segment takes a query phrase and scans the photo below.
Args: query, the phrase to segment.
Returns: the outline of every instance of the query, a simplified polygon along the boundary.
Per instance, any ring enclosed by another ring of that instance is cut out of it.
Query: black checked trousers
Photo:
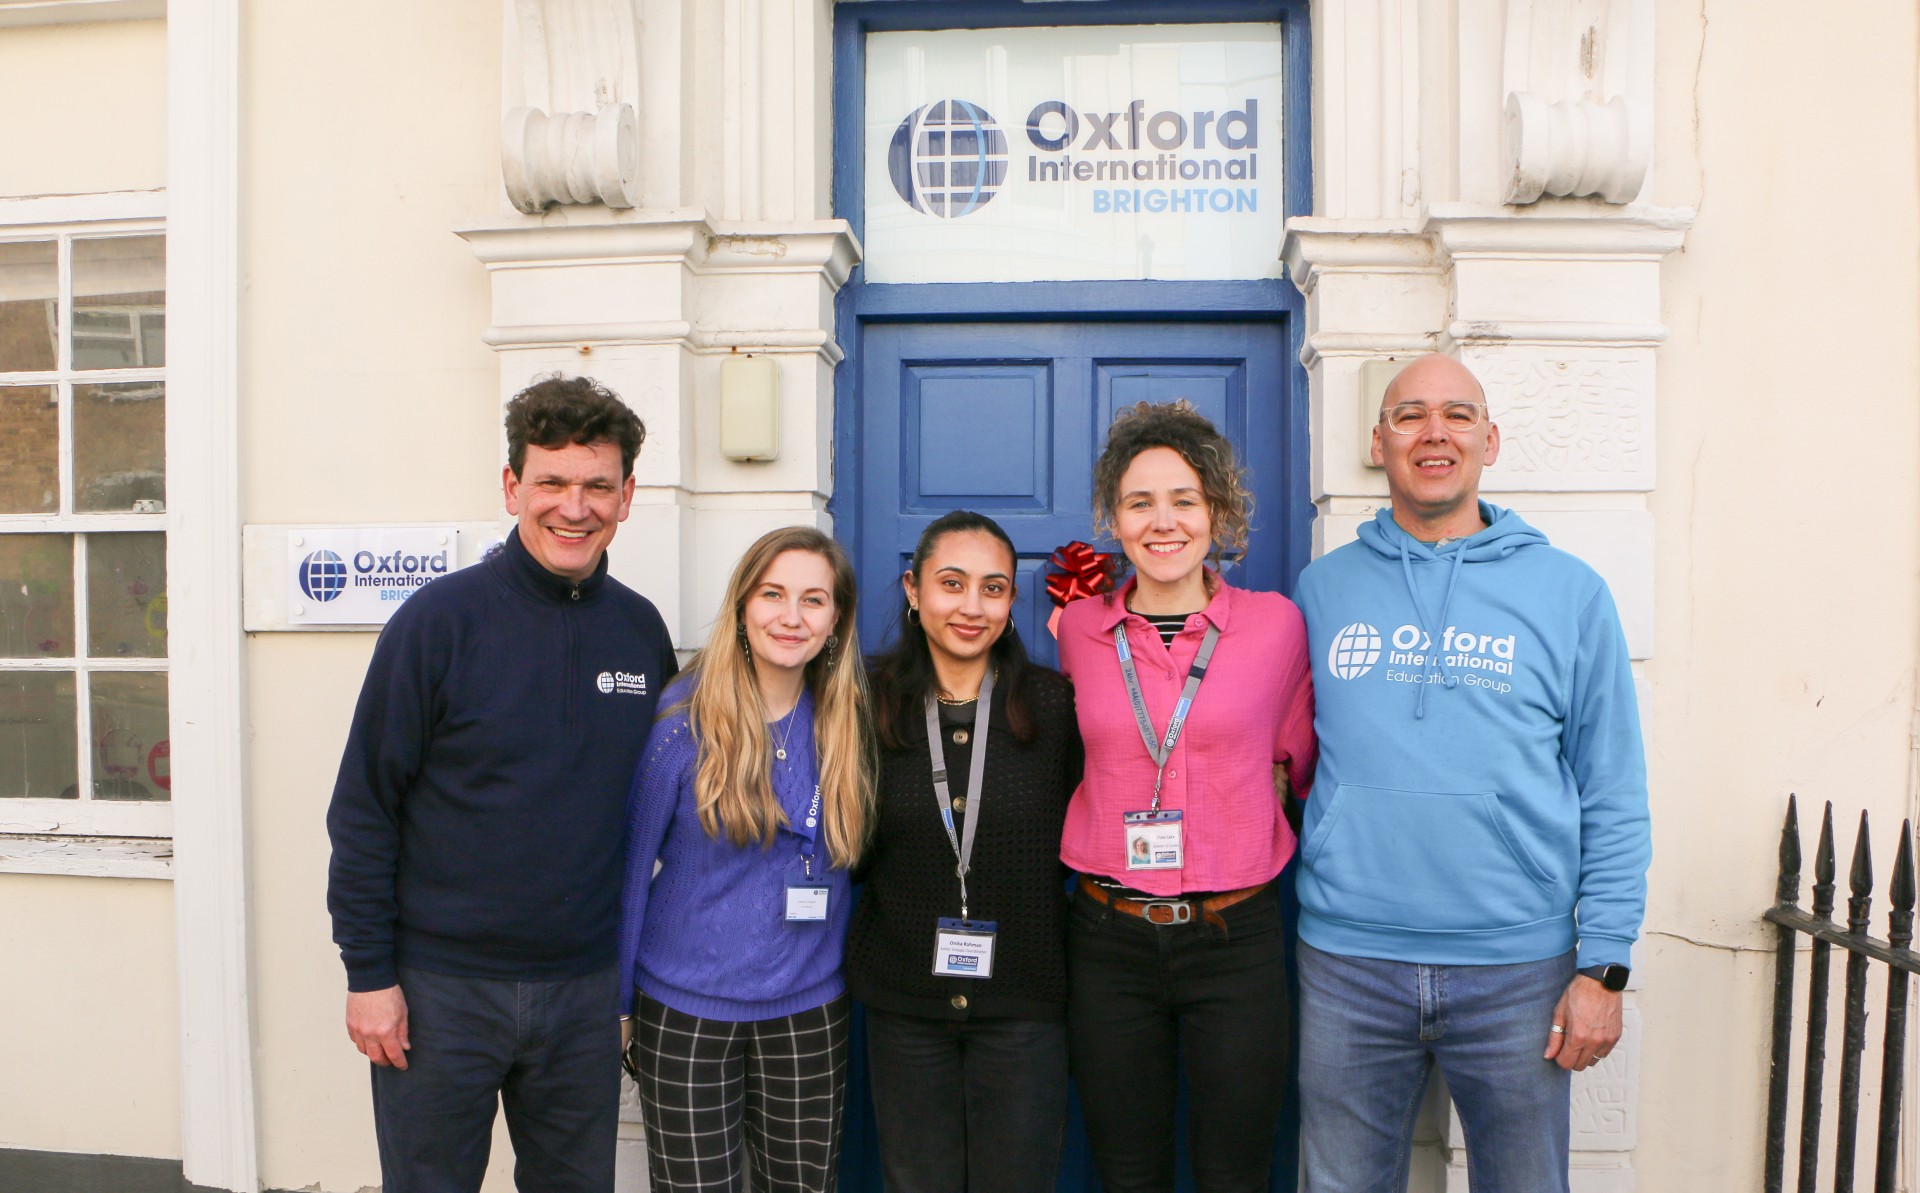
[[[655,1192],[742,1193],[748,1187],[747,1166],[751,1164],[753,1193],[833,1193],[846,1097],[849,1004],[845,995],[819,1007],[767,1021],[732,1022],[687,1015],[641,994],[634,1032],[641,1055],[639,1088],[646,1131],[651,1186]]]

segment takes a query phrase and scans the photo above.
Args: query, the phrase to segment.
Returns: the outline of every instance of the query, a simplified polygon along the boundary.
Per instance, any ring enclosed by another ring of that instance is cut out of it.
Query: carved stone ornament
[[[632,0],[504,0],[504,44],[502,84],[502,173],[508,196],[516,210],[535,215],[552,204],[604,204],[612,209],[636,206],[639,155],[637,23]]]
[[[1504,147],[1512,171],[1505,198],[1509,204],[1532,204],[1544,195],[1567,196],[1598,195],[1610,203],[1625,204],[1639,193],[1651,161],[1650,139],[1638,128],[1625,99],[1617,96],[1603,104],[1588,100],[1551,103],[1529,91],[1509,94],[1505,108]]]
[[[1504,201],[1524,206],[1549,195],[1568,197],[1597,195],[1612,204],[1627,204],[1640,195],[1652,162],[1653,0],[1507,0],[1503,70],[1504,112],[1503,157],[1508,172]]]
[[[532,215],[555,203],[576,204],[602,203],[611,208],[633,208],[638,156],[637,117],[631,105],[622,103],[605,106],[596,113],[570,112],[553,115],[526,106],[509,110],[502,121],[502,178],[514,208]]]

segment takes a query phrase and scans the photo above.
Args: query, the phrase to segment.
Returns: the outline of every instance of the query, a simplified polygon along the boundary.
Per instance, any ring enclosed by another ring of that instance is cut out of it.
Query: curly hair
[[[623,477],[632,475],[633,464],[645,439],[645,427],[637,415],[615,394],[589,377],[566,377],[557,373],[537,379],[507,403],[505,425],[508,441],[508,464],[515,478],[520,477],[528,445],[550,450],[565,448],[569,444],[588,446],[601,442],[614,443],[622,453]]]
[[[1214,560],[1226,552],[1245,554],[1254,503],[1243,468],[1238,464],[1230,441],[1185,398],[1171,402],[1155,404],[1142,402],[1121,410],[1112,424],[1106,444],[1093,470],[1094,528],[1101,536],[1116,537],[1115,518],[1120,482],[1134,458],[1151,448],[1164,447],[1177,452],[1199,477],[1210,515]]]

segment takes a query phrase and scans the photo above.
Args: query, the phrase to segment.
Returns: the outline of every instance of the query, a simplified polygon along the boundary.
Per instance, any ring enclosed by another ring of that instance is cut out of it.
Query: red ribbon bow
[[[1052,554],[1050,563],[1061,571],[1046,576],[1046,585],[1049,596],[1057,607],[1063,607],[1071,601],[1108,592],[1113,589],[1117,560],[1115,554],[1095,552],[1087,543],[1076,540],[1058,548]]]

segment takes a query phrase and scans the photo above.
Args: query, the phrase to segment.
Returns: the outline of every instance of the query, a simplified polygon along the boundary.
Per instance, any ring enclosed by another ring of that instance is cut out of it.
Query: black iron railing
[[[1831,802],[1826,807],[1815,857],[1811,912],[1800,909],[1801,851],[1796,805],[1791,796],[1780,842],[1776,905],[1764,914],[1778,929],[1765,1162],[1765,1193],[1783,1193],[1798,936],[1812,940],[1797,1161],[1797,1193],[1815,1193],[1824,1095],[1831,951],[1836,945],[1847,953],[1833,1188],[1840,1193],[1855,1189],[1862,1058],[1866,1044],[1868,966],[1876,961],[1887,966],[1887,1000],[1880,1075],[1881,1087],[1873,1191],[1891,1193],[1896,1188],[1909,975],[1920,971],[1920,955],[1911,951],[1916,891],[1910,822],[1903,822],[1889,890],[1888,939],[1883,941],[1868,935],[1873,878],[1867,815],[1861,815],[1851,863],[1845,927],[1833,922],[1836,885]]]

